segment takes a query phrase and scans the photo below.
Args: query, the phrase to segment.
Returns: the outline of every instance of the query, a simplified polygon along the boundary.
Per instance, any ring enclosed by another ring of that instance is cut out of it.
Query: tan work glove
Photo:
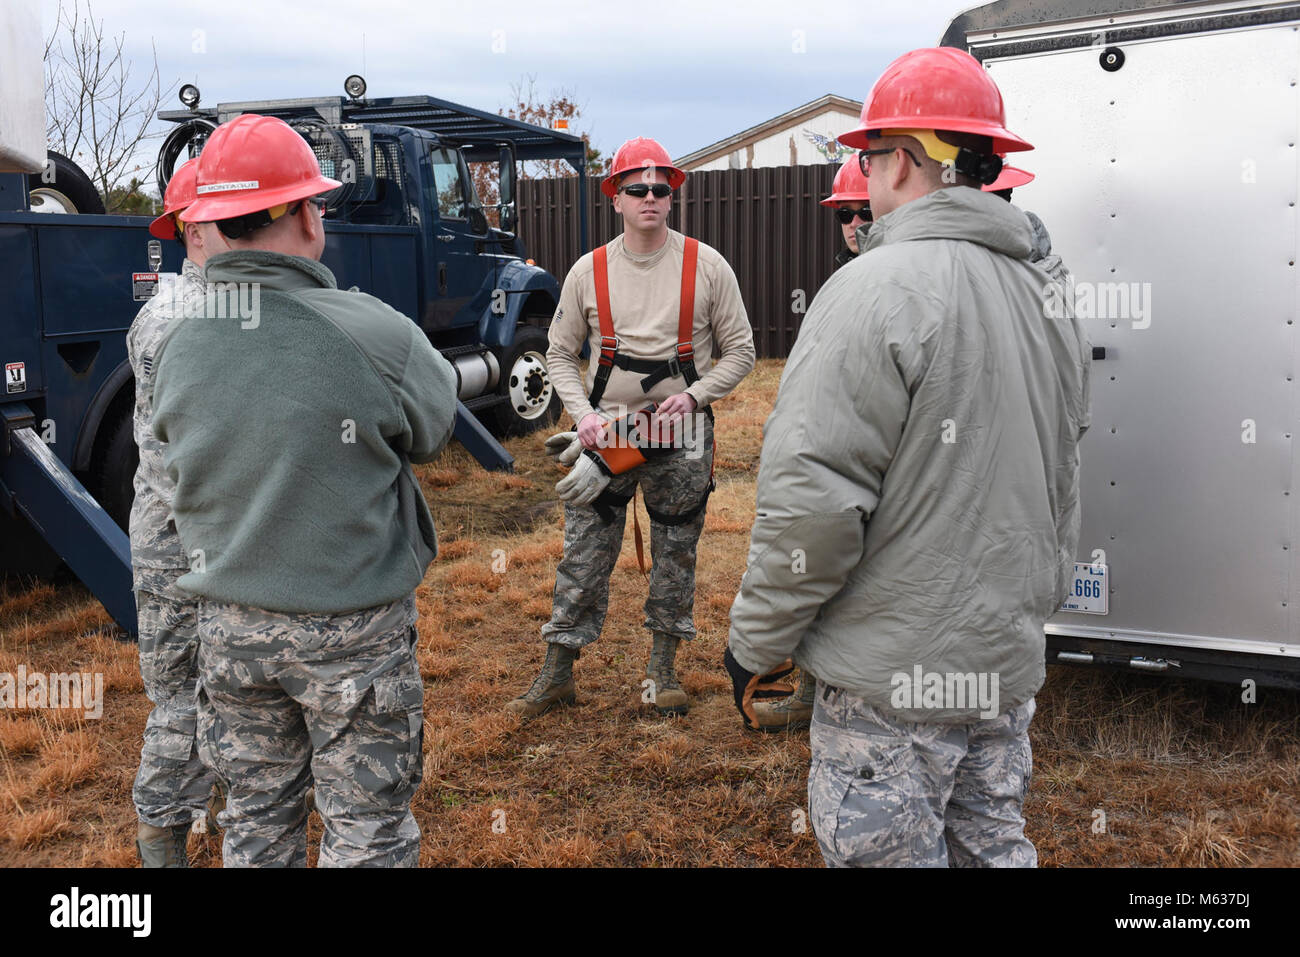
[[[548,456],[561,465],[567,467],[572,466],[582,452],[582,446],[576,431],[567,431],[552,435],[546,440],[545,445]]]
[[[610,476],[594,459],[592,455],[581,455],[569,473],[556,484],[556,491],[561,499],[572,504],[585,506],[591,504],[609,484]]]

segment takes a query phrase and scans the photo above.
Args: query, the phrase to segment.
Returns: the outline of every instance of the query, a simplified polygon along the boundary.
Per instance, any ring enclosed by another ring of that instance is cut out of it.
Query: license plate
[[[1069,594],[1061,610],[1071,612],[1103,615],[1108,614],[1108,566],[1099,564],[1075,563],[1073,579]]]

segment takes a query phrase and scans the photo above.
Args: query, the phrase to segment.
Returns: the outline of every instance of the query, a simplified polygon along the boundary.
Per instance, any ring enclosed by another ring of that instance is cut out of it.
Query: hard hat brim
[[[177,236],[176,225],[173,218],[177,212],[182,210],[165,212],[151,221],[148,232],[154,237],[165,240],[175,240]]]
[[[1035,175],[1025,170],[1016,167],[1004,166],[997,179],[992,183],[981,188],[985,191],[995,192],[1007,189],[1014,189],[1026,185],[1035,179]]]
[[[913,117],[891,117],[873,121],[870,127],[862,126],[841,135],[837,138],[840,143],[853,149],[866,149],[869,136],[879,136],[881,130],[896,129],[921,128],[988,136],[992,138],[992,152],[999,153],[1033,150],[1033,145],[997,124],[974,121],[967,117],[936,117],[928,116],[923,118]]]
[[[869,203],[870,199],[869,195],[862,193],[836,193],[820,201],[820,205],[831,207],[841,203],[852,202],[860,202]]]

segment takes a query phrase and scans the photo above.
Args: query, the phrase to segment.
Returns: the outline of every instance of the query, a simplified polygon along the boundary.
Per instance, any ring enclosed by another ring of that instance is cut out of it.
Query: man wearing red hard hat
[[[552,618],[541,630],[548,651],[540,673],[529,689],[506,705],[507,710],[528,719],[575,698],[572,664],[583,647],[599,638],[606,614],[610,576],[621,548],[627,506],[639,486],[651,521],[652,567],[644,621],[652,636],[647,697],[661,715],[685,714],[690,704],[674,670],[679,642],[693,639],[696,549],[713,480],[713,420],[710,404],[733,390],[755,364],[752,332],[733,271],[718,251],[667,227],[672,194],[686,179],[657,141],[639,137],[622,144],[601,187],[623,220],[623,234],[579,259],[567,275],[549,333],[548,365],[553,383],[578,428],[547,440],[556,461],[573,467],[556,488],[565,505],[564,555],[557,569]],[[592,357],[584,382],[579,361],[585,345]],[[648,408],[654,416],[634,414]]]
[[[1049,318],[1044,297],[1061,294],[1049,275],[1031,261],[1034,243],[1029,221],[1016,207],[982,191],[1002,170],[999,154],[1031,148],[1006,128],[1001,94],[981,64],[962,50],[931,47],[906,54],[890,64],[865,100],[860,127],[839,138],[859,152],[876,218],[854,267],[836,272],[815,297],[789,358],[774,409],[766,424],[748,569],[733,607],[726,663],[741,714],[751,723],[753,689],[790,659],[818,680],[810,736],[809,814],[827,864],[838,866],[1035,866],[1037,852],[1024,834],[1023,803],[1032,770],[1028,729],[1044,674],[1044,623],[1064,599],[1079,538],[1078,441],[1088,424],[1089,343],[1076,317]]]
[[[185,221],[186,212],[195,200],[197,160],[190,160],[176,170],[166,186],[163,213],[150,224],[150,233],[159,239],[179,241],[186,253],[179,276],[160,285],[159,292],[144,305],[127,332],[127,353],[135,379],[134,438],[139,451],[129,523],[134,588],[137,602],[139,661],[146,694],[153,703],[144,731],[139,769],[132,789],[138,820],[137,849],[144,867],[188,867],[186,844],[192,822],[203,817],[216,776],[199,760],[195,740],[195,694],[197,674],[197,600],[175,584],[188,568],[185,554],[169,515],[175,486],[164,467],[164,446],[152,434],[155,354],[161,340],[172,325],[201,310],[205,289],[202,269],[213,245],[210,226]]]
[[[821,201],[821,205],[832,208],[841,227],[846,248],[839,251],[835,258],[836,269],[855,259],[859,252],[859,232],[870,227],[872,216],[867,178],[862,172],[855,156],[851,156],[841,167],[834,178],[831,195]]]
[[[415,659],[415,590],[436,550],[433,523],[410,464],[432,460],[450,437],[455,415],[455,374],[414,323],[373,296],[337,289],[334,275],[319,262],[325,243],[323,195],[341,184],[324,176],[304,138],[277,118],[245,114],[214,130],[198,160],[196,200],[185,216],[214,224],[227,250],[208,259],[206,311],[169,331],[156,356],[154,435],[167,444],[166,466],[176,483],[172,514],[191,566],[178,585],[200,597],[197,718],[201,757],[228,785],[223,856],[225,866],[305,866],[308,787],[324,822],[319,861],[322,866],[417,866],[420,834],[409,805],[422,773],[423,686]]]

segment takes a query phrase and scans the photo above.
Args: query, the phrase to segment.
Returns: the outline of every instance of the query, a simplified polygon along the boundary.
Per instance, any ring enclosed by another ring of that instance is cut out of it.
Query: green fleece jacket
[[[409,463],[433,460],[451,436],[456,408],[456,373],[412,321],[377,299],[361,292],[338,290],[333,274],[317,261],[251,249],[219,254],[206,263],[207,297],[202,314],[172,325],[155,354],[154,435],[166,444],[165,467],[177,484],[172,513],[191,568],[178,584],[198,596],[286,613],[338,614],[392,602],[413,592],[437,551],[434,525]]]

